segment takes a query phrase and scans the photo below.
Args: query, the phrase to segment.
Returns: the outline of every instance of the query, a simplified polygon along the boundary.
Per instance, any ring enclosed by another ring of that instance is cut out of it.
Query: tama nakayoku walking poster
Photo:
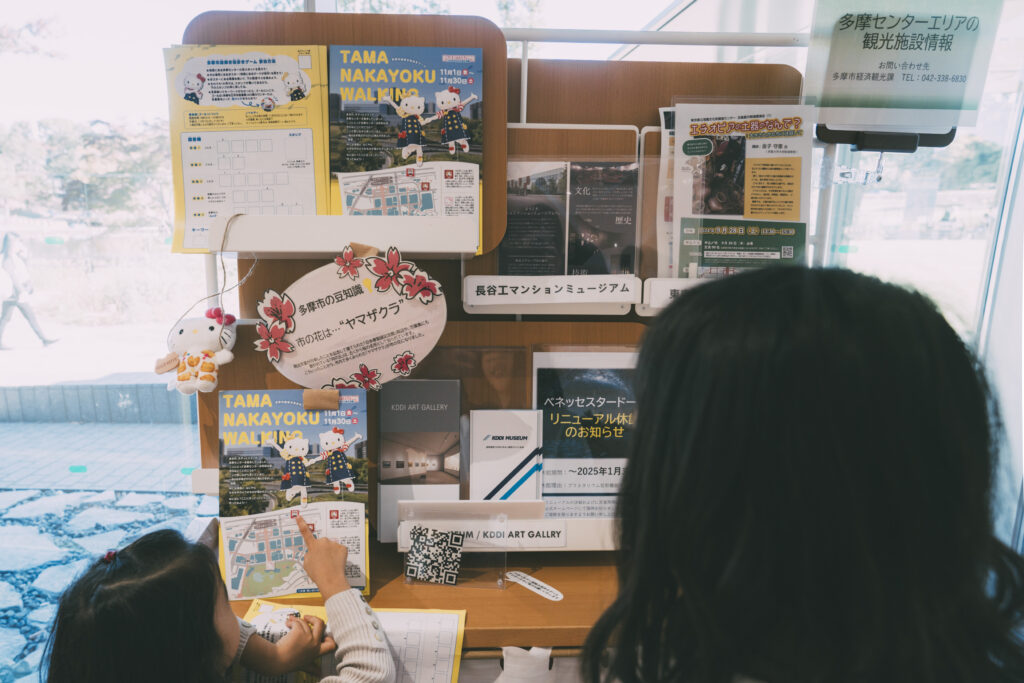
[[[678,246],[678,277],[716,277],[745,268],[804,263],[806,251],[814,109],[806,106],[749,104],[737,105],[677,104],[675,110],[673,205],[675,235],[671,243]]]
[[[305,547],[295,520],[299,513],[318,535],[344,544],[350,551],[345,575],[353,587],[366,589],[368,568],[366,551],[367,449],[366,395],[363,389],[341,389],[336,410],[304,410],[302,390],[220,391],[219,402],[221,567],[231,600],[316,593],[316,587],[302,568]]]
[[[384,46],[331,46],[328,51],[329,87],[329,156],[332,175],[331,214],[358,216],[474,218],[479,216],[481,165],[483,157],[483,60],[482,49]]]

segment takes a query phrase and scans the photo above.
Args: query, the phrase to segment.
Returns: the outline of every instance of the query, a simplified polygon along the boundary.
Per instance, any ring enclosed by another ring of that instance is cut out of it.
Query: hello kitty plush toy
[[[325,478],[325,483],[331,484],[333,489],[336,494],[340,493],[342,484],[350,492],[354,490],[355,475],[345,454],[351,445],[362,439],[361,435],[357,434],[346,441],[344,437],[344,430],[335,426],[332,431],[319,434],[320,448],[320,455],[316,461],[326,459]]]
[[[168,385],[168,390],[177,389],[181,394],[190,395],[199,392],[208,393],[217,387],[219,367],[233,360],[232,350],[236,339],[236,318],[232,315],[223,313],[219,307],[207,311],[204,318],[191,318],[182,320],[169,334],[167,344],[170,354],[157,362],[157,374],[175,370],[175,377]]]
[[[449,153],[454,156],[456,143],[464,153],[470,151],[468,142],[470,135],[467,127],[460,113],[466,105],[476,98],[475,93],[465,100],[461,100],[460,89],[449,86],[447,90],[435,92],[435,99],[438,111],[436,117],[442,119],[441,142],[448,144]]]
[[[291,101],[297,101],[305,98],[306,94],[304,86],[304,81],[301,73],[284,73],[282,78],[285,88]]]
[[[202,96],[202,89],[205,83],[205,78],[202,74],[198,73],[193,76],[186,76],[184,80],[184,99],[192,102],[198,105]]]
[[[417,166],[421,166],[423,161],[423,151],[422,146],[424,142],[423,125],[435,120],[436,116],[422,118],[425,107],[425,101],[423,97],[405,95],[400,104],[394,103],[388,96],[384,96],[381,101],[393,107],[397,115],[402,117],[401,129],[398,135],[398,146],[402,146],[402,158],[406,159],[415,152]]]

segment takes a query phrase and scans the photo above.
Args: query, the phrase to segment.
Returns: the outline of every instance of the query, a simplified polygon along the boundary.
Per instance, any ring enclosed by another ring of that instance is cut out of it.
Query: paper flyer
[[[365,503],[367,499],[366,421],[366,397],[363,389],[341,389],[338,410],[303,410],[302,390],[222,391],[219,395],[221,564],[230,598],[235,599],[316,593],[316,588],[300,566],[305,549],[294,518],[299,512],[317,533],[349,547],[349,566],[345,570],[351,586],[366,590],[367,574]]]
[[[639,167],[638,162],[602,161],[571,161],[570,165],[569,182],[570,197],[567,248],[567,275],[598,274],[632,274],[636,269],[637,198]]]
[[[454,379],[394,380],[383,385],[380,394],[380,448],[377,528],[379,542],[390,543],[397,542],[398,502],[406,500],[459,500],[461,478],[461,382]]]
[[[545,504],[545,516],[557,518],[614,516],[617,494],[626,464],[636,405],[633,384],[637,354],[633,352],[537,352],[533,354],[534,380],[534,406],[543,413],[542,437],[543,441],[542,491]]]
[[[297,506],[304,502],[342,501],[366,503],[367,499],[366,391],[356,388],[339,389],[338,410],[303,410],[302,390],[223,391],[219,393],[220,487],[220,516],[231,517]]]
[[[674,220],[679,230],[678,277],[717,277],[734,269],[791,263],[804,263],[806,253],[813,122],[813,108],[807,106],[755,104],[744,105],[678,104],[675,109],[674,170]]]
[[[397,673],[396,679],[404,683],[458,683],[465,628],[466,610],[438,610],[424,609],[418,610],[381,608],[374,610],[391,646]]]
[[[471,410],[470,415],[470,465],[469,470],[470,500],[539,500],[541,495],[542,452],[540,448],[542,425],[542,412],[534,410]]]
[[[315,616],[327,623],[326,608],[318,605],[295,605],[283,604],[254,598],[243,618],[257,628],[255,633],[275,644],[290,631],[287,623],[289,617]],[[335,673],[333,652],[319,657],[319,676],[307,671],[299,671],[276,675],[265,675],[248,670],[241,666],[232,667],[230,683],[317,683],[323,677]]]
[[[674,160],[675,111],[673,107],[661,107],[659,111],[661,122],[660,148],[656,214],[658,266],[658,278],[676,278],[676,260],[678,256],[676,246],[678,242],[677,225],[673,218]]]
[[[636,238],[639,165],[636,161],[547,161],[510,161],[507,173],[507,224],[505,236],[498,248],[499,275],[540,276],[632,274],[636,268]]]
[[[202,253],[220,246],[208,244],[211,225],[235,214],[292,216],[328,213],[326,133],[326,49],[321,46],[253,46],[215,45],[166,48],[164,54],[169,99],[172,163],[175,210],[174,252]]]
[[[222,575],[231,600],[271,597],[316,597],[320,593],[301,565],[307,549],[294,518],[300,513],[318,538],[326,538],[346,546],[349,551],[345,572],[349,584],[367,594],[369,585],[368,525],[365,518],[365,505],[361,503],[325,502],[240,517],[220,517],[220,560]]]
[[[333,175],[330,212],[337,215],[406,217],[425,216],[478,219],[483,148],[483,56],[480,48],[459,48],[337,45],[329,47],[329,119],[330,169]]]
[[[565,256],[568,195],[568,164],[564,161],[510,161],[507,165],[507,219],[505,235],[498,247],[498,273],[504,275],[526,275],[531,276],[564,275],[566,268]]]

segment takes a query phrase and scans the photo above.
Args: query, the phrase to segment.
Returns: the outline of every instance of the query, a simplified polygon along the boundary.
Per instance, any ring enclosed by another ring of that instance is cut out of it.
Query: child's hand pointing
[[[328,539],[317,539],[303,518],[298,514],[296,521],[307,548],[303,563],[303,568],[319,589],[325,601],[332,596],[351,588],[345,576],[345,569],[348,551],[345,546]]]

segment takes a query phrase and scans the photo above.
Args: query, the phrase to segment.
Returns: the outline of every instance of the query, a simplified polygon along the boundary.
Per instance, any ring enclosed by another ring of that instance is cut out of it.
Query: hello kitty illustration
[[[450,86],[447,90],[434,93],[438,111],[436,117],[442,119],[441,142],[448,144],[449,153],[454,156],[457,143],[463,152],[469,152],[469,131],[461,115],[462,109],[476,97],[475,93],[465,100],[461,100],[460,89]]]
[[[169,355],[157,362],[157,373],[176,371],[175,377],[168,385],[168,390],[176,389],[183,394],[190,395],[198,392],[209,393],[217,387],[219,367],[233,360],[232,350],[236,339],[236,320],[233,315],[225,314],[218,307],[207,311],[204,318],[191,318],[183,320],[170,333],[167,340]]]
[[[320,447],[320,454],[317,461],[326,459],[325,482],[332,484],[335,493],[340,493],[342,484],[350,492],[354,490],[355,475],[345,454],[350,446],[363,438],[359,433],[355,435],[347,441],[344,438],[344,429],[334,427],[332,431],[319,433]]]
[[[423,153],[422,146],[425,140],[423,133],[423,125],[435,120],[436,116],[422,118],[425,107],[425,101],[423,97],[407,95],[402,98],[401,104],[397,104],[387,96],[382,97],[381,101],[393,107],[398,116],[402,117],[402,125],[398,137],[398,146],[402,146],[402,158],[406,159],[415,151],[417,166],[421,166],[423,161]]]
[[[202,89],[205,83],[205,78],[200,72],[193,76],[186,76],[183,83],[184,95],[184,99],[198,105],[202,96]]]
[[[286,491],[285,497],[287,501],[291,501],[296,495],[300,495],[301,506],[306,506],[308,499],[307,486],[309,482],[307,467],[317,460],[310,461],[306,459],[310,445],[308,439],[300,438],[294,438],[286,441],[283,447],[271,440],[268,444],[274,447],[285,461],[281,481],[280,489]]]
[[[304,80],[301,73],[286,73],[281,76],[286,90],[291,101],[297,101],[302,99],[306,96]]]

